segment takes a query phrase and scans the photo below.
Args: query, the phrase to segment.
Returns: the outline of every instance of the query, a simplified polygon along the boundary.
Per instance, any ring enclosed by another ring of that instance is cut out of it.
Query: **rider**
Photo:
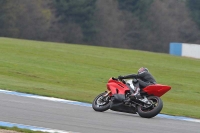
[[[155,84],[156,84],[156,80],[154,78],[150,73],[148,69],[144,67],[141,67],[138,71],[138,73],[136,74],[132,74],[124,76],[118,76],[119,81],[120,80],[125,79],[129,79],[133,78],[134,79],[133,81],[135,85],[136,89],[134,93],[133,90],[130,90],[131,93],[130,98],[131,99],[139,99],[140,97],[140,89],[142,90],[144,88],[150,85]]]

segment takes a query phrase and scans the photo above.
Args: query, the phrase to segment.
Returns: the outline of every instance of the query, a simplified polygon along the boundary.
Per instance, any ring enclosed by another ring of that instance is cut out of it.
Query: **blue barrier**
[[[170,43],[170,54],[173,55],[182,56],[182,43]]]

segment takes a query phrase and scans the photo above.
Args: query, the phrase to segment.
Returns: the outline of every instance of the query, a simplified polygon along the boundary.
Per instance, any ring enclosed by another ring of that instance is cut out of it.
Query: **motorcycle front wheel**
[[[108,110],[110,107],[110,96],[109,95],[105,96],[106,92],[100,94],[93,100],[92,107],[95,111],[102,112]]]
[[[154,96],[150,96],[149,98],[148,96],[148,100],[153,104],[149,107],[137,106],[137,111],[140,116],[144,118],[151,118],[157,115],[158,114],[159,114],[163,107],[163,103],[160,97]]]

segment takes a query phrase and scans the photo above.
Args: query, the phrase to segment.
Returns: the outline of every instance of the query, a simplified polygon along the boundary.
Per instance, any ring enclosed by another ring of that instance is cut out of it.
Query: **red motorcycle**
[[[138,114],[142,117],[147,118],[151,118],[159,114],[163,107],[163,103],[160,97],[164,94],[171,89],[171,87],[166,85],[158,84],[156,84],[150,85],[146,87],[140,92],[142,98],[138,99],[133,99],[128,102],[124,102],[130,95],[130,90],[131,88],[134,92],[135,90],[134,83],[133,81],[138,79],[129,80],[125,81],[126,80],[121,80],[112,77],[108,80],[107,87],[107,91],[98,95],[93,101],[92,106],[95,111],[101,112],[105,111],[109,109],[114,111]]]

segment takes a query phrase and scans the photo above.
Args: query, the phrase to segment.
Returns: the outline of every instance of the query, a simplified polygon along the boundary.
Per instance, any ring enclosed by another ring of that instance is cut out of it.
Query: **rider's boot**
[[[133,93],[129,96],[131,100],[132,99],[141,99],[140,90],[140,88],[138,86],[135,91],[135,93]]]
[[[131,100],[138,99],[138,100],[142,98],[140,94],[140,89],[138,86],[135,91],[136,92],[130,91],[131,95],[124,100],[124,103],[127,105],[129,105]]]

